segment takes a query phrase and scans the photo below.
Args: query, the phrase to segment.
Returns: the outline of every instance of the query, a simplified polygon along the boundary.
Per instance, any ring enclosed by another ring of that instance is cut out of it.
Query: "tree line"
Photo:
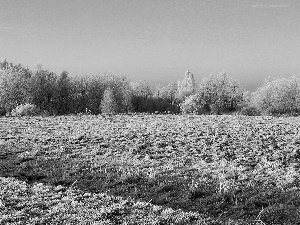
[[[60,115],[84,113],[96,114],[103,113],[115,114],[118,113],[141,112],[164,112],[166,111],[179,112],[179,108],[176,101],[175,93],[177,92],[177,86],[171,83],[167,86],[154,89],[144,80],[134,82],[130,82],[128,78],[124,76],[119,76],[109,73],[94,76],[76,77],[70,77],[67,71],[63,71],[59,76],[53,72],[45,69],[38,65],[34,71],[29,70],[20,64],[14,65],[3,60],[0,64],[0,106],[2,114],[10,114],[17,106],[28,104],[34,105],[38,108],[40,112],[44,112],[50,115]]]
[[[269,79],[253,93],[248,93],[242,89],[240,84],[223,73],[206,77],[197,86],[193,74],[187,70],[183,79],[164,86],[159,85],[153,88],[144,80],[132,82],[126,77],[107,73],[95,76],[75,77],[70,77],[68,71],[63,71],[59,76],[51,71],[44,69],[39,65],[32,71],[20,64],[15,65],[4,60],[0,61],[0,114],[9,115],[17,109],[34,108],[36,112],[51,115],[61,115],[85,113],[94,114],[106,113],[110,114],[142,112],[151,113],[165,112],[172,113],[215,114],[234,113],[236,112],[247,115],[274,114],[297,114],[300,110],[300,81],[296,77],[280,79]]]

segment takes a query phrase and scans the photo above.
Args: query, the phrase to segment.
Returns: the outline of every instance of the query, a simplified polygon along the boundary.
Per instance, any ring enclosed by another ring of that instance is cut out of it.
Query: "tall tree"
[[[108,74],[104,74],[105,84],[106,88],[110,87],[112,90],[114,94],[114,96],[118,106],[118,112],[128,112],[132,110],[132,106],[131,102],[132,96],[132,89],[129,82],[127,77],[125,76],[118,76],[110,73]]]
[[[99,107],[101,103],[101,100],[103,97],[104,92],[106,87],[104,78],[100,75],[96,76],[91,76],[87,81],[88,86],[87,87],[87,106],[86,108],[93,114],[98,114],[100,113],[100,109]]]
[[[169,83],[165,88],[164,86],[161,90],[161,97],[165,99],[171,104],[173,105],[175,102],[177,95],[178,87],[175,82],[174,84],[173,82],[171,83]]]
[[[157,85],[154,91],[153,98],[153,102],[155,110],[155,111],[164,112],[169,111],[174,112],[178,112],[179,110],[177,99],[178,94],[177,93],[177,84],[175,83],[170,83],[166,86]]]
[[[152,95],[152,91],[151,88],[146,81],[142,80],[139,81],[131,83],[132,91],[132,100],[133,110],[136,112],[146,112],[153,111],[153,102],[151,99]]]
[[[152,91],[151,88],[148,83],[144,80],[140,80],[136,82],[132,82],[131,84],[133,92],[134,95],[146,99],[152,95]]]
[[[30,102],[31,98],[29,91],[30,90],[29,85],[29,80],[31,76],[31,72],[20,65],[16,65],[8,64],[5,60],[5,66],[2,66],[0,70],[0,103],[2,108],[5,108],[6,111],[9,112],[14,108],[21,104],[24,104]]]
[[[183,80],[181,81],[180,79],[178,82],[178,89],[179,97],[182,101],[183,100],[187,97],[195,93],[195,81],[194,76],[188,69],[185,74],[185,76]]]
[[[73,113],[84,113],[89,106],[88,102],[88,98],[89,90],[88,92],[89,86],[89,79],[86,77],[76,77],[70,81],[70,112]],[[99,106],[100,102],[98,105],[98,109],[99,107]]]
[[[201,101],[204,105],[204,108],[210,111],[215,114],[221,113],[225,111],[232,111],[236,109],[237,105],[243,101],[243,91],[237,82],[233,80],[228,78],[226,72],[224,73],[220,73],[217,75],[212,75],[206,78],[205,77],[200,85],[198,94],[201,96]]]
[[[102,101],[101,102],[100,109],[101,107],[101,113],[108,114],[114,114],[118,113],[118,108],[116,100],[114,96],[113,90],[109,87],[105,90]]]
[[[55,99],[56,103],[56,107],[58,111],[58,114],[66,114],[70,112],[70,107],[71,83],[67,71],[63,71],[59,77],[57,79],[57,89]]]
[[[35,71],[34,75],[31,77],[30,90],[32,97],[32,102],[42,110],[45,110],[52,114],[56,114],[58,113],[56,107],[55,98],[57,90],[57,77],[55,73],[48,70],[47,70],[40,69]]]

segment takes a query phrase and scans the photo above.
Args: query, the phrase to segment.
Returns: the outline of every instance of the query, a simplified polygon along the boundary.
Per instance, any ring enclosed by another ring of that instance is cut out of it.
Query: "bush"
[[[12,110],[11,115],[14,116],[35,116],[40,114],[39,110],[37,108],[34,104],[23,104],[16,107],[16,108]]]
[[[256,107],[252,106],[248,106],[243,108],[242,108],[240,112],[239,113],[240,115],[253,116],[258,116],[262,114],[260,112]]]

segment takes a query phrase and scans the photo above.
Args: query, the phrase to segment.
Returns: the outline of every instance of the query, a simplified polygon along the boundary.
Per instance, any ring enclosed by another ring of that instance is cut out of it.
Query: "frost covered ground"
[[[224,116],[143,115],[117,115],[112,117],[94,116],[35,117],[27,118],[0,118],[0,201],[1,224],[17,222],[32,224],[36,222],[53,223],[90,224],[92,220],[97,224],[293,224],[300,223],[300,127],[300,117],[284,118],[264,117]]]

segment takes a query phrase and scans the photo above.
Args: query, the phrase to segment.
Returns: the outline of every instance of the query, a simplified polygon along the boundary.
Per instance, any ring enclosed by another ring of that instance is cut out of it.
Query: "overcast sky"
[[[145,78],[150,84],[163,84],[183,78],[185,72],[188,68],[195,76],[196,81],[200,82],[203,77],[213,73],[224,71],[230,76],[237,79],[250,90],[261,83],[267,76],[288,76],[300,74],[300,0],[295,0],[0,0],[0,58],[6,58],[8,62],[19,63],[32,69],[36,63],[41,63],[45,69],[49,69],[59,74],[65,69],[72,75],[96,74],[110,71],[118,75],[127,74],[132,81]]]

